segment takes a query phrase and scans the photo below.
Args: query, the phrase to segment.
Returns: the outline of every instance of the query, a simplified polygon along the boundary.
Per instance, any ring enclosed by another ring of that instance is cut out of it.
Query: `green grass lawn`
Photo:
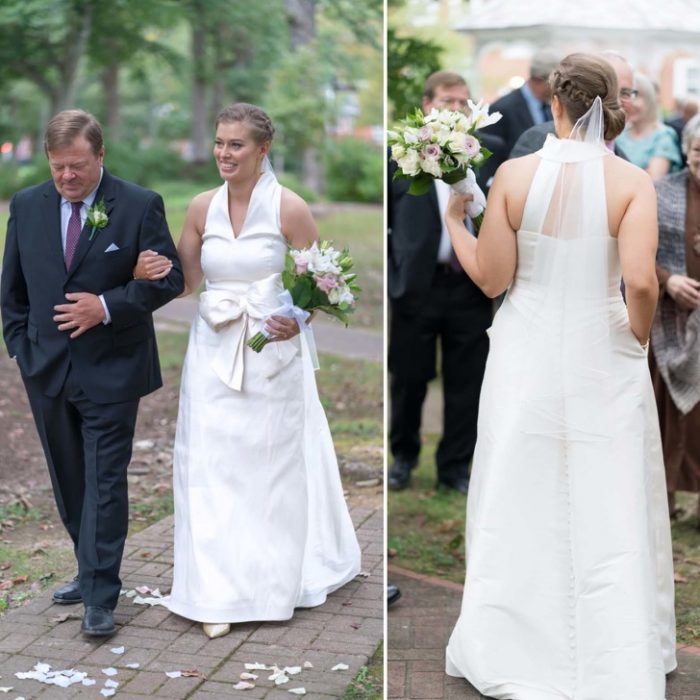
[[[466,497],[454,492],[438,492],[434,491],[435,477],[434,457],[438,436],[429,434],[425,439],[418,467],[412,473],[411,487],[401,492],[388,492],[388,541],[391,558],[390,563],[415,571],[463,584],[465,574],[464,551],[464,534],[466,511]],[[678,504],[686,513],[672,524],[674,563],[676,575],[676,614],[678,643],[700,647],[700,534],[695,516],[696,495],[678,494]]]
[[[381,206],[364,206],[341,204],[324,204],[318,206],[316,219],[321,237],[334,241],[337,247],[349,246],[355,260],[360,285],[363,289],[354,315],[351,322],[353,326],[382,330],[383,323],[383,214]],[[174,239],[179,240],[187,208],[193,196],[203,189],[201,184],[184,181],[158,183],[153,189],[162,194],[165,203],[167,220]],[[4,246],[8,214],[8,203],[0,203],[0,260]]]

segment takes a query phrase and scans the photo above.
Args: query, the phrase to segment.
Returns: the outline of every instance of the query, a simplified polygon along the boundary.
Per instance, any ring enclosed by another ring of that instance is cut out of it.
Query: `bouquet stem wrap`
[[[317,352],[313,331],[310,325],[306,323],[310,313],[294,304],[292,296],[289,290],[284,290],[277,296],[282,305],[271,312],[270,316],[281,316],[295,319],[302,334],[303,334],[307,344],[313,368],[317,371],[320,367]],[[260,352],[270,341],[269,337],[269,333],[263,326],[263,330],[259,332],[248,341],[248,346],[256,352]]]

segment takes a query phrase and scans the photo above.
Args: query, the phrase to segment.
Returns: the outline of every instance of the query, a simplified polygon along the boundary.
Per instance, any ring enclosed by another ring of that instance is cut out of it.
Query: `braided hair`
[[[244,122],[250,130],[252,137],[257,144],[262,144],[271,142],[273,138],[275,130],[270,117],[260,108],[251,104],[240,102],[232,105],[222,110],[216,118],[215,129],[222,123]]]
[[[573,124],[590,109],[597,96],[601,97],[604,122],[604,140],[611,141],[625,128],[625,115],[619,103],[617,75],[611,65],[602,58],[590,54],[574,53],[564,58],[552,72],[549,79],[552,95],[557,96],[567,115]]]

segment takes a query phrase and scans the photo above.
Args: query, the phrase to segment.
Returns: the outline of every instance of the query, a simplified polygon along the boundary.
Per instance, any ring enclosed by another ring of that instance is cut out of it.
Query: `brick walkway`
[[[389,580],[400,587],[403,597],[389,610],[387,647],[388,673],[388,698],[466,700],[485,699],[466,680],[448,677],[444,673],[444,652],[450,633],[460,611],[462,586],[389,566]],[[680,649],[678,656],[679,668],[668,678],[666,700],[698,700],[700,696],[700,649]]]
[[[79,697],[101,698],[107,679],[118,682],[114,699],[158,698],[212,700],[235,697],[277,699],[297,697],[287,690],[304,686],[307,698],[321,700],[339,697],[375,651],[383,637],[383,518],[382,511],[356,508],[351,511],[363,553],[363,569],[370,577],[359,577],[331,595],[323,606],[298,611],[292,620],[282,623],[249,623],[235,625],[232,632],[223,638],[208,641],[197,624],[171,614],[161,606],[144,607],[123,596],[115,612],[115,622],[121,626],[115,635],[104,642],[88,641],[81,635],[79,618],[58,622],[55,618],[66,613],[82,614],[82,606],[53,606],[49,590],[24,607],[10,611],[0,622],[0,693],[10,685],[13,689],[1,697],[50,700]],[[129,538],[122,567],[123,587],[129,590],[143,585],[169,592],[172,566],[172,516]],[[14,673],[30,671],[39,661],[51,665],[52,670],[77,669],[98,682],[89,688],[76,684],[66,688],[43,684],[31,679],[18,680]],[[307,661],[314,665],[276,688],[267,671],[252,671],[260,676],[253,690],[234,690],[246,663],[260,662],[270,666],[301,666]],[[169,678],[165,673],[194,669],[207,677]],[[348,670],[330,671],[338,662],[348,664]],[[101,670],[110,667],[117,669],[116,675],[108,676]],[[118,656],[110,649],[123,646],[125,652]],[[127,668],[127,664],[139,664],[138,668]]]

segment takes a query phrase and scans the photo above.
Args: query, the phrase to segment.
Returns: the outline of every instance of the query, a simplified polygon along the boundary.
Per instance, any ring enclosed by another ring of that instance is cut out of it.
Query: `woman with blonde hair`
[[[223,185],[197,195],[190,204],[178,246],[187,292],[195,291],[205,279],[184,362],[174,453],[175,542],[173,587],[167,607],[181,616],[204,623],[204,633],[214,638],[228,632],[233,622],[289,619],[296,608],[322,605],[328,594],[354,578],[360,571],[360,551],[344,497],[330,431],[317,392],[307,340],[295,320],[272,314],[280,306],[281,278],[288,246],[303,248],[318,238],[309,207],[299,196],[279,184],[267,158],[275,129],[265,111],[253,105],[238,103],[222,111],[217,118],[213,154]],[[169,271],[161,256],[145,254],[135,276],[155,279]],[[246,341],[266,326],[273,342],[258,353],[247,347]]]
[[[643,74],[636,73],[634,82],[637,93],[628,109],[627,123],[625,131],[619,135],[616,142],[631,162],[648,172],[652,178],[656,180],[671,172],[681,169],[682,161],[677,136],[674,130],[660,121],[655,87],[651,80]]]

